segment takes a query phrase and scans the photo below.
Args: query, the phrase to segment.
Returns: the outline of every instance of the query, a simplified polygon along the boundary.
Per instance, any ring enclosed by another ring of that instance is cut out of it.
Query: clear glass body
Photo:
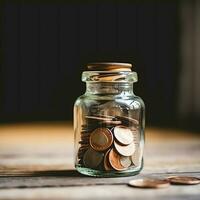
[[[137,74],[134,72],[101,72],[87,71],[82,73],[82,80],[86,82],[86,92],[75,101],[74,108],[74,120],[75,144],[74,148],[75,167],[80,173],[91,176],[102,177],[131,176],[139,173],[143,166],[144,131],[145,125],[145,108],[143,100],[134,94],[133,89],[133,83],[137,81]]]

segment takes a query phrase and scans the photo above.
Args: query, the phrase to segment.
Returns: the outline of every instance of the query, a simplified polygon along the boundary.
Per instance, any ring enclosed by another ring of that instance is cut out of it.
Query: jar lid
[[[126,63],[110,62],[94,62],[96,63],[91,63],[87,64],[87,66],[88,70],[95,71],[126,71],[130,72],[132,67],[132,64],[130,63]]]

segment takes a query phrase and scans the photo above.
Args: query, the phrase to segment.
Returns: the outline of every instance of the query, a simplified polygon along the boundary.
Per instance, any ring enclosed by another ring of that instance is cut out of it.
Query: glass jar
[[[82,74],[82,81],[86,82],[86,92],[76,100],[74,107],[74,120],[75,142],[75,166],[79,173],[91,176],[102,177],[131,176],[139,173],[143,166],[144,129],[145,125],[145,107],[142,99],[133,93],[133,83],[137,81],[137,73],[132,71],[131,70],[132,65],[128,63],[93,63],[88,65],[88,71],[84,71]]]

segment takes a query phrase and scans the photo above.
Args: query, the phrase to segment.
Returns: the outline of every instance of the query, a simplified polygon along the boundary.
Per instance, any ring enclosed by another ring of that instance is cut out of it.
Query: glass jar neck
[[[127,83],[121,82],[86,82],[86,94],[93,95],[91,94],[98,95],[96,94],[107,95],[133,95],[133,83],[131,83],[125,82]]]

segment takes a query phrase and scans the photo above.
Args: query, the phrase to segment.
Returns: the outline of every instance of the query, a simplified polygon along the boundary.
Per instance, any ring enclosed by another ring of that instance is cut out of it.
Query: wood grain
[[[126,185],[129,180],[140,177],[155,177],[164,178],[170,175],[186,175],[200,177],[200,135],[192,133],[174,130],[167,130],[152,128],[147,128],[146,133],[145,158],[145,163],[144,168],[141,174],[133,177],[113,178],[94,178],[83,176],[76,172],[73,167],[73,131],[72,124],[68,122],[60,122],[62,123],[13,124],[0,126],[0,199],[95,199],[119,199],[123,198],[130,199],[162,199],[198,199],[200,192],[200,185],[192,186],[188,187],[184,186],[172,186],[169,188],[161,190],[148,190],[131,188]]]

